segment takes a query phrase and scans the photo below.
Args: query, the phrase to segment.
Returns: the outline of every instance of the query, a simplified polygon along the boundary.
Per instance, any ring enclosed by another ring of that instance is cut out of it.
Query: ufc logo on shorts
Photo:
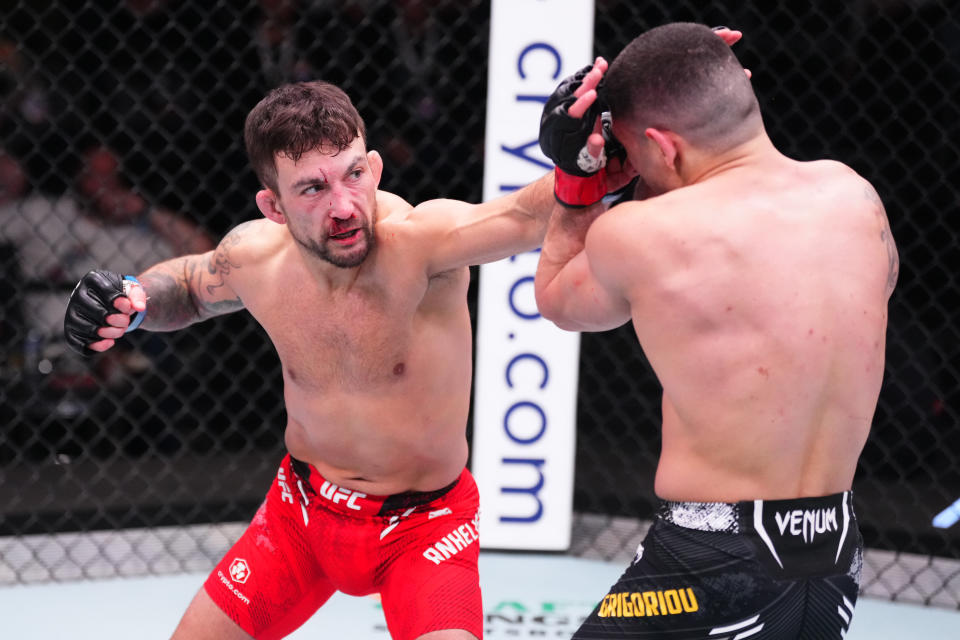
[[[278,485],[281,491],[281,500],[293,504],[294,502],[293,495],[287,480],[284,468],[280,467],[278,471],[277,478]]]
[[[350,490],[331,483],[328,481],[324,481],[319,491],[320,495],[336,504],[345,501],[348,508],[354,510],[361,510],[361,506],[356,504],[356,499],[366,497],[367,494]]]

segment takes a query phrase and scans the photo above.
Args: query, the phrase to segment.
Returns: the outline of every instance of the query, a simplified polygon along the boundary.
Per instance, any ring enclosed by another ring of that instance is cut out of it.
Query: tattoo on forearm
[[[144,326],[149,329],[159,331],[168,331],[188,326],[199,319],[198,311],[189,292],[189,286],[185,275],[187,271],[185,267],[186,258],[179,258],[156,266],[140,276],[140,280],[148,296],[148,311]]]
[[[201,255],[184,256],[156,265],[139,277],[149,297],[149,310],[144,328],[159,331],[175,330],[214,316],[239,310],[244,306],[239,297],[228,298],[224,294],[230,290],[226,283],[227,276],[241,265],[231,252],[250,231],[249,222],[240,225],[227,234],[214,252]]]
[[[875,206],[875,212],[879,221],[881,230],[880,235],[881,242],[883,242],[887,253],[888,260],[887,292],[892,292],[898,279],[899,273],[899,257],[898,252],[890,227],[883,203],[878,194],[870,185],[865,188],[865,197]]]

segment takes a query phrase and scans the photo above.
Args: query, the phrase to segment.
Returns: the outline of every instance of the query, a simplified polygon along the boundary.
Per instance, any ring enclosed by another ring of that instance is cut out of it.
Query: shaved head
[[[613,61],[604,79],[606,97],[614,121],[621,121],[634,131],[643,131],[648,127],[672,131],[693,145],[715,152],[736,146],[761,132],[763,127],[758,103],[748,77],[731,49],[707,26],[691,23],[673,23],[652,29],[635,38]]]

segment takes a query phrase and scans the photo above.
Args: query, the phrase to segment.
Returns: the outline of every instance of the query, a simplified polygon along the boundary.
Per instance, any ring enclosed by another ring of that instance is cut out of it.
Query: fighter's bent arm
[[[570,331],[603,331],[618,327],[630,319],[630,303],[610,282],[599,279],[591,260],[591,244],[596,261],[603,259],[603,254],[611,252],[616,237],[609,237],[610,232],[617,233],[601,216],[606,208],[600,203],[584,210],[572,210],[558,205],[551,218],[538,264],[535,280],[535,295],[540,314],[562,329]]]
[[[214,250],[202,254],[179,257],[153,266],[138,277],[148,298],[148,311],[142,327],[154,331],[171,331],[216,316],[242,309],[244,305],[228,283],[231,272],[241,267],[236,248],[248,231],[248,223],[244,223],[231,230]]]

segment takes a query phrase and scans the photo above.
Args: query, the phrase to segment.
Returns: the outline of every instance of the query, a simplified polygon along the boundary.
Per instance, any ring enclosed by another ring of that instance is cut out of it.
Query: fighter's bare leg
[[[188,607],[172,636],[171,640],[251,640],[252,636],[248,634],[214,603],[204,588],[201,588]]]
[[[202,587],[189,606],[170,640],[249,640],[253,638],[245,632],[214,604]],[[461,629],[448,629],[430,632],[419,636],[416,640],[479,640],[473,634]]]
[[[458,629],[444,629],[446,630],[441,630],[429,632],[418,637],[416,640],[479,640],[476,636],[466,630]]]
[[[244,631],[216,606],[202,587],[189,606],[170,640],[251,640],[251,636]],[[461,629],[447,629],[429,632],[418,637],[417,640],[478,640],[476,636],[469,632]]]

